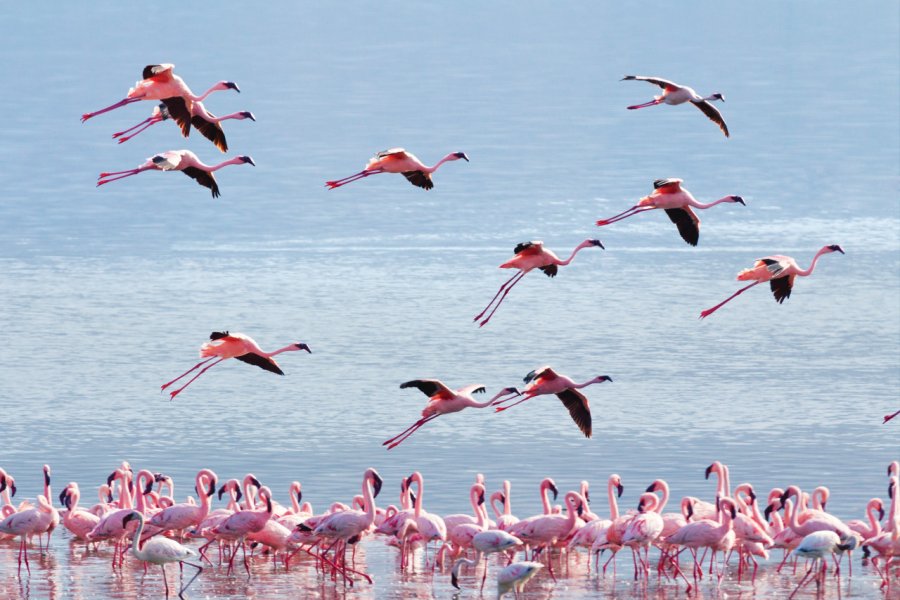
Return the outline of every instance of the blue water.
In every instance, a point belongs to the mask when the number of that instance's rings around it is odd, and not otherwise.
[[[3,467],[15,475],[23,498],[40,493],[40,464],[51,463],[56,487],[73,479],[92,491],[121,460],[174,475],[182,494],[198,469],[207,465],[227,479],[252,471],[280,495],[295,478],[317,508],[355,494],[365,467],[379,468],[393,503],[399,478],[418,468],[426,475],[429,509],[444,513],[464,511],[473,473],[485,472],[490,490],[511,479],[518,514],[538,511],[537,482],[549,474],[563,491],[588,478],[600,492],[610,472],[622,474],[629,504],[654,477],[667,478],[675,495],[713,496],[702,470],[715,458],[730,464],[735,484],[831,486],[829,509],[844,518],[861,517],[867,498],[885,494],[884,467],[900,455],[898,422],[881,426],[882,415],[900,409],[900,208],[900,10],[895,3],[674,3],[536,5],[460,1],[449,4],[367,3],[277,5],[224,2],[176,11],[173,7],[114,3],[7,6],[0,28],[4,41],[0,189],[0,283],[6,360],[0,362]],[[198,134],[185,140],[166,122],[119,146],[109,136],[148,117],[152,103],[138,103],[81,123],[78,116],[120,100],[147,63],[171,62],[197,94],[222,78],[238,82],[243,93],[216,93],[205,103],[216,115],[251,109],[259,121],[225,122],[231,154],[250,154],[257,163],[220,170],[218,200],[181,174],[150,172],[96,189],[97,173],[132,168],[157,152],[188,147],[210,164],[224,159]],[[584,440],[553,397],[538,398],[503,414],[470,411],[437,419],[389,454],[379,443],[416,420],[425,398],[399,383],[434,376],[455,387],[482,381],[492,394],[545,363],[580,381],[608,373],[615,382],[586,389],[594,413],[594,439]],[[158,386],[196,363],[196,350],[212,330],[244,331],[269,350],[303,340],[314,352],[281,356],[285,379],[230,361],[206,374],[171,403]],[[699,247],[686,246],[664,214],[650,213],[599,230],[593,223],[629,207],[661,177],[679,177],[701,202],[739,193],[749,206],[725,204],[705,212]],[[608,248],[585,250],[552,281],[535,272],[518,285],[487,328],[470,322],[509,274],[497,270],[518,242],[538,238],[560,254],[595,236]],[[735,273],[766,254],[789,254],[805,266],[818,248],[836,242],[848,253],[825,256],[782,306],[760,285],[703,322],[696,315],[736,290]],[[106,557],[76,565],[58,534],[51,551],[56,577],[33,576],[24,588],[14,575],[14,547],[0,543],[0,584],[20,595],[44,598],[48,580],[59,598],[73,595],[68,573],[93,573],[84,594],[131,595],[98,587],[109,572]],[[429,164],[458,149],[472,158],[442,166],[429,193],[387,174],[327,192],[324,181],[352,174],[378,149],[405,146]],[[720,91],[731,140],[691,106],[624,109],[653,97],[653,85],[619,81],[624,74],[658,75],[691,85],[703,95]],[[377,595],[400,587],[390,551],[370,541]],[[591,594],[597,581],[576,573],[553,597]],[[226,587],[207,592],[222,597],[247,593]],[[279,593],[278,577],[254,592]],[[423,579],[412,587],[427,596],[433,584]],[[446,575],[436,575],[433,589],[448,589]]]

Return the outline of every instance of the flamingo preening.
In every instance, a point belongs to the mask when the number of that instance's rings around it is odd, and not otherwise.
[[[653,77],[627,75],[621,81],[630,80],[646,81],[663,89],[663,93],[647,103],[626,107],[631,110],[652,106],[663,103],[671,105],[678,105],[689,101],[698,108],[711,120],[718,125],[727,138],[730,135],[722,114],[710,103],[714,101],[725,101],[724,95],[720,93],[714,93],[706,97],[702,97],[690,87],[680,85],[664,79]]]
[[[464,152],[453,152],[448,154],[432,167],[426,166],[415,156],[402,148],[394,148],[377,153],[370,161],[362,171],[342,179],[326,182],[327,189],[333,189],[372,175],[382,173],[401,173],[415,186],[429,190],[434,187],[431,176],[443,163],[462,159],[470,161]]]

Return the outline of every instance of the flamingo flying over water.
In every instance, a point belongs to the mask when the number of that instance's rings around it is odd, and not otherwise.
[[[814,270],[817,262],[822,255],[834,252],[845,253],[840,245],[829,245],[823,247],[818,251],[807,269],[801,269],[795,260],[789,256],[776,255],[765,257],[757,260],[753,267],[741,271],[737,276],[737,281],[754,281],[749,285],[740,289],[725,300],[714,306],[701,312],[700,318],[707,317],[740,294],[756,285],[768,281],[776,301],[780,304],[790,297],[795,278],[799,276],[810,276]]]
[[[304,343],[294,343],[274,351],[268,352],[263,351],[253,339],[242,333],[223,332],[213,332],[209,335],[211,341],[203,344],[200,349],[200,355],[203,359],[193,367],[174,379],[162,385],[160,390],[164,390],[169,386],[202,366],[201,371],[181,387],[169,393],[172,399],[210,368],[229,358],[235,358],[239,360],[279,375],[285,375],[273,357],[284,352],[304,350],[311,354],[309,346]]]
[[[474,317],[473,321],[478,321],[492,306],[494,307],[485,319],[479,323],[479,328],[488,323],[509,292],[527,273],[536,268],[544,272],[547,276],[553,278],[558,274],[558,266],[565,266],[571,263],[577,253],[584,248],[595,246],[605,249],[600,240],[584,240],[575,248],[567,259],[563,260],[550,250],[545,248],[542,241],[533,241],[520,243],[514,249],[515,256],[499,266],[499,268],[510,269],[518,269],[518,272],[503,284],[490,302],[483,311]]]
[[[705,97],[700,96],[692,88],[680,85],[664,79],[653,77],[626,75],[621,81],[630,80],[646,81],[663,89],[662,94],[654,97],[652,101],[642,104],[626,107],[631,110],[657,105],[663,103],[671,105],[678,105],[689,101],[698,108],[711,120],[718,125],[725,135],[729,138],[729,131],[722,115],[710,102],[715,101],[725,101],[724,95],[718,92]]]
[[[639,200],[637,204],[625,211],[607,219],[599,220],[595,223],[599,226],[608,225],[639,213],[657,209],[664,209],[671,221],[678,227],[679,233],[685,242],[693,246],[698,244],[700,229],[700,220],[690,208],[707,209],[718,204],[727,202],[745,204],[744,200],[740,196],[732,195],[726,196],[708,204],[699,203],[689,191],[681,187],[682,179],[672,178],[654,180],[654,191],[649,195]]]
[[[331,190],[351,182],[379,173],[401,173],[415,186],[429,190],[434,187],[431,176],[443,163],[462,159],[470,161],[464,152],[453,152],[447,155],[432,167],[424,165],[416,156],[402,148],[393,148],[378,153],[369,161],[364,169],[360,172],[342,179],[326,182],[326,187]]]
[[[213,166],[207,165],[200,161],[196,154],[189,150],[174,150],[161,153],[148,158],[146,162],[137,168],[118,172],[106,172],[99,174],[97,186],[135,175],[147,170],[174,171],[181,171],[202,186],[209,188],[214,198],[220,195],[219,189],[213,173],[222,168],[230,165],[248,163],[255,166],[253,159],[249,156],[238,156]]]
[[[224,132],[220,124],[223,121],[231,119],[238,120],[249,119],[256,122],[255,116],[250,111],[241,111],[218,117],[209,112],[200,100],[192,103],[190,123],[205,137],[223,152],[227,152],[228,148]],[[113,134],[113,139],[118,138],[118,143],[123,143],[144,131],[156,123],[171,119],[172,117],[165,103],[161,103],[154,108],[150,117],[130,128]],[[135,130],[135,132],[127,136],[125,134]]]
[[[220,81],[199,96],[195,95],[181,78],[173,73],[174,64],[160,64],[158,65],[148,65],[143,69],[142,80],[136,83],[123,100],[97,111],[83,114],[81,119],[82,123],[95,116],[140,100],[159,100],[165,104],[171,116],[179,125],[185,138],[189,135],[191,123],[192,107],[193,102],[202,101],[213,92],[231,89],[241,92],[236,83],[228,81]]]
[[[483,408],[491,405],[500,398],[511,394],[520,395],[517,389],[512,387],[504,388],[492,398],[483,402],[477,402],[471,394],[486,392],[485,386],[478,384],[474,384],[463,387],[456,390],[452,390],[439,380],[433,379],[407,381],[399,386],[403,389],[415,387],[429,397],[429,401],[422,413],[422,417],[411,426],[398,435],[383,442],[389,450],[400,444],[419,428],[426,423],[443,414],[458,412],[468,407],[477,408]]]
[[[596,377],[580,384],[576,383],[568,377],[557,373],[549,366],[544,366],[532,371],[525,376],[524,381],[529,384],[523,392],[524,398],[507,406],[498,406],[495,410],[499,412],[505,410],[536,396],[550,394],[556,394],[568,410],[571,417],[584,435],[590,439],[592,432],[592,418],[588,398],[577,390],[595,383],[612,382],[611,377],[604,375]],[[513,398],[508,398],[503,400],[496,401],[495,405],[503,404]]]

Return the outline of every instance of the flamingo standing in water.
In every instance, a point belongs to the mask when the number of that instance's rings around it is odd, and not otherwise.
[[[131,520],[136,519],[138,523],[136,531],[132,539],[131,553],[139,560],[159,565],[162,569],[166,598],[170,595],[165,570],[165,564],[173,562],[190,565],[197,570],[193,577],[179,590],[178,597],[184,599],[183,595],[186,590],[200,574],[203,570],[203,566],[187,561],[199,557],[197,551],[182,545],[176,541],[162,536],[153,537],[143,542],[141,540],[144,524],[144,515],[137,511],[132,511],[123,519],[123,524],[127,525]]]
[[[753,267],[741,271],[737,276],[737,280],[742,281],[753,280],[751,284],[740,289],[725,300],[714,306],[701,312],[699,318],[705,318],[745,291],[761,283],[768,281],[776,301],[780,304],[790,297],[795,278],[799,276],[808,276],[812,274],[819,258],[823,255],[834,252],[845,253],[840,245],[829,245],[823,247],[818,251],[807,269],[801,269],[795,260],[789,256],[776,255],[765,257],[757,260]]]
[[[249,119],[256,122],[255,116],[250,111],[241,111],[218,117],[209,112],[200,100],[192,103],[191,116],[191,124],[204,136],[223,152],[227,152],[228,148],[221,122],[229,119],[240,120]],[[118,143],[126,142],[155,124],[172,118],[170,113],[165,103],[161,103],[154,108],[150,117],[130,128],[113,134],[114,139],[118,138]],[[135,132],[127,136],[125,134],[135,130]]]
[[[199,96],[195,95],[181,78],[173,73],[174,64],[160,64],[158,65],[148,65],[143,69],[142,80],[136,83],[135,87],[131,88],[124,99],[112,105],[94,112],[83,114],[81,120],[84,122],[95,116],[141,100],[162,101],[173,119],[179,124],[185,137],[189,135],[193,103],[204,100],[207,96],[216,91],[222,91],[230,89],[241,92],[236,83],[228,81],[220,81]]]
[[[637,109],[657,105],[663,103],[671,105],[678,105],[689,101],[702,111],[708,118],[718,125],[727,138],[730,135],[722,114],[710,103],[714,101],[725,101],[724,95],[720,93],[715,93],[703,98],[691,88],[664,79],[653,77],[627,75],[621,81],[630,80],[646,81],[663,89],[663,94],[655,96],[653,101],[638,105],[628,106],[629,110]]]
[[[504,568],[497,576],[497,600],[498,600],[512,589],[518,598],[519,592],[523,592],[525,584],[543,568],[543,563],[527,561],[520,561],[512,564]]]
[[[56,511],[49,500],[40,494],[37,498],[38,506],[27,508],[11,514],[0,522],[0,534],[6,534],[12,536],[20,536],[21,540],[18,557],[18,570],[20,574],[23,558],[28,573],[30,574],[30,567],[27,554],[26,539],[34,535],[40,535],[46,531],[46,524],[53,516]]]
[[[393,148],[378,153],[370,160],[362,171],[342,179],[326,182],[326,187],[330,190],[372,175],[383,173],[401,173],[415,186],[429,190],[434,187],[431,176],[443,163],[463,159],[469,162],[467,155],[463,152],[453,152],[447,155],[432,167],[424,165],[416,156],[402,148]]]
[[[550,394],[556,394],[568,410],[571,417],[584,435],[590,439],[592,432],[592,420],[588,398],[577,390],[593,384],[612,380],[608,375],[599,376],[580,384],[576,383],[568,377],[556,373],[550,366],[544,366],[532,371],[525,376],[524,381],[529,384],[523,392],[524,398],[507,406],[498,406],[495,412],[500,412],[536,396]],[[495,405],[502,404],[512,398],[496,401]]]
[[[201,361],[193,367],[176,378],[162,385],[160,390],[164,390],[169,386],[202,366],[201,371],[181,387],[169,393],[172,399],[210,368],[229,358],[234,358],[280,375],[284,373],[272,357],[284,352],[304,350],[311,354],[309,346],[304,343],[294,343],[272,352],[264,352],[253,339],[242,333],[233,333],[226,332],[213,332],[209,335],[211,341],[203,344],[200,350]]]
[[[582,249],[595,246],[605,249],[600,240],[595,239],[582,241],[572,252],[568,258],[563,260],[550,250],[543,247],[543,241],[531,241],[518,244],[514,249],[515,256],[498,267],[505,269],[515,269],[519,271],[503,284],[490,302],[483,311],[474,317],[473,321],[477,321],[494,305],[493,311],[478,325],[481,327],[488,323],[509,292],[527,273],[536,268],[544,272],[550,278],[557,276],[558,266],[565,266],[571,263],[577,253]]]
[[[422,417],[411,426],[399,434],[383,442],[389,450],[400,444],[419,428],[428,422],[443,414],[458,412],[468,407],[477,408],[487,407],[500,398],[511,394],[520,395],[516,388],[504,388],[492,398],[484,402],[477,402],[471,394],[485,392],[485,387],[479,383],[466,386],[454,391],[449,388],[440,380],[430,379],[409,381],[400,385],[401,389],[413,387],[418,389],[429,397],[429,401],[422,413]]]
[[[639,200],[637,204],[625,211],[607,219],[597,220],[596,225],[603,226],[616,222],[639,213],[655,209],[664,209],[669,218],[677,227],[683,240],[694,247],[698,244],[700,229],[700,220],[690,208],[707,209],[718,204],[727,202],[745,204],[744,200],[740,196],[729,195],[707,204],[699,203],[689,191],[681,187],[682,179],[672,178],[654,180],[654,191],[649,195]]]
[[[213,173],[225,166],[248,163],[255,167],[252,157],[244,155],[235,157],[213,166],[206,165],[191,150],[173,150],[157,154],[148,158],[145,163],[134,169],[116,172],[104,172],[99,175],[97,185],[98,187],[107,183],[135,175],[148,170],[173,171],[181,171],[202,186],[209,188],[214,199],[220,195],[219,189]]]

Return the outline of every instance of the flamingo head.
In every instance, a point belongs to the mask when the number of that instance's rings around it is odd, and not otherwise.
[[[123,529],[126,527],[129,522],[136,518],[142,517],[137,511],[132,511],[124,517],[122,521],[122,525]]]
[[[243,156],[236,157],[242,161],[242,162],[251,164],[252,166],[256,166],[256,164],[252,158],[252,157],[245,155],[241,155]]]
[[[253,121],[256,121],[255,117],[252,112],[248,111],[243,111],[239,113],[239,117],[238,118],[242,120],[244,119],[248,119],[248,118]]]
[[[514,394],[519,395],[521,394],[516,387],[508,387],[501,390],[502,395],[503,394]]]
[[[448,160],[454,160],[463,159],[467,162],[469,162],[469,158],[467,156],[464,152],[454,152],[449,158],[448,156]]]
[[[231,81],[221,81],[214,85],[212,89],[219,90],[225,90],[232,89],[239,93],[240,93],[240,89],[236,83]]]
[[[50,486],[50,480],[51,470],[49,466],[49,465],[44,464],[43,467],[44,482],[46,486]]]
[[[746,204],[744,200],[741,196],[733,195],[731,196],[730,197],[732,202],[737,203],[739,203],[745,206],[746,206]]]
[[[764,511],[764,517],[766,521],[768,521],[772,512],[775,512],[779,509],[776,507],[774,502],[773,502],[768,505]]]
[[[883,504],[879,502],[878,506],[879,516],[879,521],[883,521],[885,513],[884,509]]]
[[[295,345],[298,351],[299,350],[304,350],[308,352],[308,353],[312,353],[310,348],[307,344],[303,343],[296,343]]]
[[[550,479],[548,479],[548,489],[552,492],[554,501],[557,499],[558,495],[558,490],[554,482]]]
[[[69,488],[67,487],[60,492],[59,497],[60,504],[68,509],[69,507],[67,502],[68,498]],[[0,491],[2,491],[3,487],[0,487]]]
[[[612,378],[610,376],[606,375],[601,375],[594,378],[594,382],[596,383],[609,382],[613,382]]]
[[[828,250],[831,252],[840,252],[841,254],[845,254],[845,253],[841,246],[834,244],[836,245],[831,245],[827,246]]]
[[[365,474],[365,479],[371,480],[373,487],[373,498],[378,496],[383,484],[383,480],[376,470],[373,468],[368,468]]]
[[[149,479],[146,484],[144,489],[142,493],[144,495],[150,494],[152,492],[152,488],[154,483],[154,479]]]
[[[220,501],[222,498],[222,496],[226,490],[228,486],[227,482],[221,486],[217,493],[217,497]]]
[[[717,92],[713,94],[708,98],[712,101],[716,100],[724,102],[725,98],[723,94]]]
[[[261,483],[260,482],[256,477],[251,474],[250,476],[249,474],[249,480],[250,484],[254,486],[258,489],[262,487]]]
[[[605,249],[605,247],[602,242],[598,239],[593,239],[589,240],[586,240],[584,243],[586,247],[589,246],[594,246],[602,248],[600,249]]]

